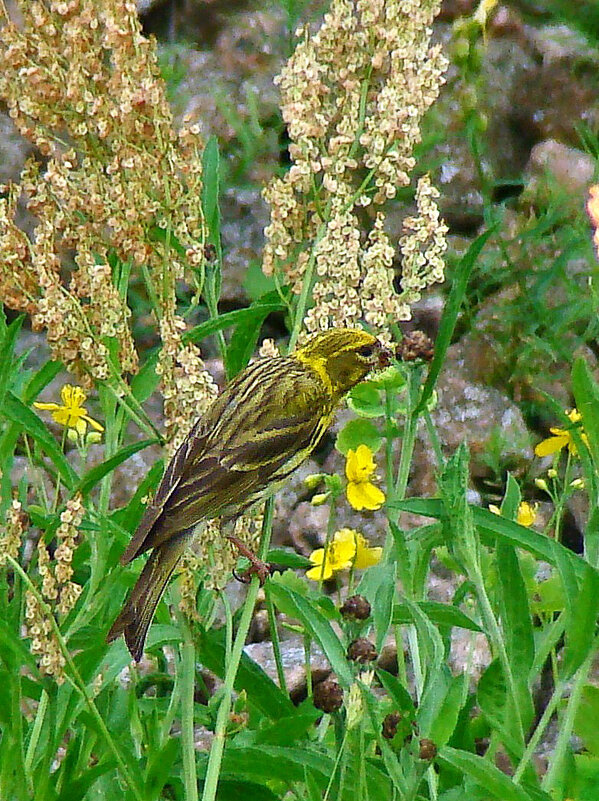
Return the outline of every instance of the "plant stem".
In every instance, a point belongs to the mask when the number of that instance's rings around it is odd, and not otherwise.
[[[189,626],[184,625],[185,639],[181,647],[181,705],[182,727],[182,748],[185,795],[186,801],[197,801],[198,797],[194,733],[195,649]]]
[[[226,730],[232,703],[233,690],[246,639],[248,634],[260,585],[258,577],[254,575],[248,589],[238,629],[226,670],[222,699],[218,710],[214,736],[208,762],[202,801],[215,801],[223,757],[226,735]],[[258,556],[263,559],[267,553],[272,525],[273,507],[272,499],[266,502],[262,530],[260,546]]]

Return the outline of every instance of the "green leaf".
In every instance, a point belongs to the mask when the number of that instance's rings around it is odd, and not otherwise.
[[[155,390],[158,385],[160,378],[156,372],[156,367],[160,350],[157,349],[147,357],[143,365],[137,374],[132,378],[130,386],[133,397],[141,404],[145,402]]]
[[[110,458],[88,471],[75,488],[75,492],[81,492],[84,496],[102,479],[119,465],[136,453],[151,445],[159,443],[157,439],[148,439],[125,446]]]
[[[205,221],[209,232],[209,241],[216,246],[220,258],[220,212],[219,205],[220,183],[220,164],[218,144],[216,137],[212,135],[208,140],[204,149],[203,156],[202,197],[202,203]]]
[[[446,745],[439,752],[436,761],[442,765],[446,765],[471,778],[484,787],[492,796],[500,801],[531,801],[531,798],[523,788],[513,783],[511,779],[497,768],[488,760],[471,753],[453,748]]]
[[[595,639],[597,620],[599,616],[599,575],[589,567],[584,573],[579,593],[572,612],[566,618],[565,643],[563,670],[566,677],[572,676],[595,646]]]
[[[437,380],[445,361],[446,354],[450,344],[471,273],[474,265],[486,243],[495,229],[491,228],[478,237],[471,245],[456,267],[451,289],[445,305],[436,340],[434,356],[430,366],[427,378],[423,387],[420,399],[414,411],[415,417],[424,410],[433,392]]]
[[[574,731],[583,741],[585,747],[589,752],[595,756],[599,756],[599,728],[596,723],[599,719],[599,687],[587,684],[583,688],[580,703],[577,708],[574,726]]]
[[[288,616],[299,620],[312,637],[321,647],[342,684],[347,687],[353,682],[353,675],[347,660],[344,646],[326,618],[309,600],[276,581],[276,576],[270,579],[269,588],[273,602]]]
[[[372,611],[376,635],[376,648],[379,653],[382,648],[393,619],[396,584],[396,563],[381,563],[370,568],[369,573],[375,573],[378,583]]]
[[[526,688],[529,671],[534,659],[534,644],[533,629],[527,593],[517,553],[513,545],[501,540],[497,542],[495,556],[500,589],[501,616],[507,653],[511,664],[518,666],[517,675],[521,677],[521,684],[528,701],[530,699]]]
[[[589,565],[581,557],[545,536],[529,529],[480,507],[471,506],[474,521],[487,545],[496,543],[497,539],[501,539],[525,550],[555,566],[556,560],[554,546],[570,565],[578,578],[582,578]],[[414,514],[441,519],[444,514],[444,507],[442,501],[438,499],[429,499],[411,498],[401,501],[387,502],[387,508],[410,512]]]
[[[351,391],[347,399],[348,407],[361,417],[368,418],[385,417],[385,408],[384,403],[381,399],[380,391],[373,386],[371,382],[365,382],[354,387]]]
[[[266,557],[266,561],[275,565],[293,569],[306,569],[313,566],[309,559],[293,551],[280,548],[274,548],[269,550]]]
[[[23,402],[28,405],[37,398],[39,394],[58,374],[64,367],[61,361],[48,361],[38,370],[34,374],[26,385],[22,395]]]
[[[582,416],[582,425],[587,436],[595,475],[599,469],[599,389],[585,360],[581,357],[577,357],[572,368],[572,387],[576,403],[576,407]]]
[[[220,331],[241,323],[256,316],[263,318],[264,313],[280,312],[285,310],[286,306],[282,300],[274,301],[262,304],[258,307],[249,307],[228,312],[206,321],[186,332],[183,336],[184,343],[192,342],[196,343],[200,342],[207,337]]]
[[[438,747],[445,745],[451,738],[455,730],[466,695],[464,692],[464,681],[467,681],[467,674],[449,678],[449,685],[442,701],[438,708],[437,714],[427,732],[427,737],[431,739]]]
[[[424,614],[435,624],[440,627],[457,627],[473,631],[483,631],[477,623],[455,606],[434,601],[421,601],[416,604]],[[397,625],[408,624],[413,624],[414,620],[411,607],[403,603],[399,603],[394,605],[393,618],[393,623]]]
[[[256,313],[240,319],[232,336],[227,349],[226,360],[227,375],[229,380],[247,365],[255,349],[259,334],[265,319],[271,312],[273,303],[281,302],[279,292],[273,291],[258,300],[253,302],[250,307]]]
[[[22,430],[33,438],[49,457],[68,489],[72,489],[78,479],[77,475],[63,454],[56,441],[42,421],[19,399],[12,392],[8,391],[3,405],[0,409],[0,413],[8,419],[19,425]]]
[[[415,719],[415,710],[414,703],[407,689],[403,686],[398,678],[392,674],[382,669],[377,669],[376,673],[383,687],[394,703],[399,711],[409,716],[411,720]]]
[[[292,714],[294,708],[289,698],[262,669],[259,665],[244,653],[236,677],[234,687],[237,692],[246,691],[249,701],[266,717],[272,720]],[[199,642],[202,664],[223,679],[225,674],[227,654],[224,641],[224,630],[218,631],[200,631]],[[177,639],[181,638],[180,631]],[[273,582],[271,578],[269,585]]]
[[[16,368],[13,362],[14,347],[24,319],[23,314],[12,322],[4,331],[0,342],[0,346],[2,357],[0,360],[0,409],[2,406],[5,395],[12,381],[12,373]]]
[[[357,418],[348,422],[338,434],[336,439],[335,446],[338,451],[346,456],[350,449],[355,450],[362,444],[366,445],[374,453],[378,451],[383,441],[383,438],[376,426],[367,419]]]

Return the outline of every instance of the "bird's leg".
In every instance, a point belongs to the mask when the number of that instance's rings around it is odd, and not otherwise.
[[[237,548],[238,552],[250,562],[250,566],[240,574],[233,571],[235,578],[243,583],[248,583],[253,575],[258,575],[261,587],[271,574],[271,565],[259,559],[247,545],[238,536],[226,534],[227,539]]]

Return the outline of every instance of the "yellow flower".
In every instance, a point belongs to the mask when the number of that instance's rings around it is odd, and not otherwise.
[[[310,556],[310,561],[316,566],[309,569],[306,574],[308,578],[316,581],[330,579],[334,572],[352,568],[359,569],[364,569],[378,563],[382,555],[382,547],[370,547],[365,537],[357,531],[347,528],[343,528],[335,533],[333,538],[327,549],[317,549]]]
[[[34,403],[34,408],[50,411],[55,422],[67,428],[76,430],[79,435],[84,436],[88,424],[98,432],[104,431],[104,427],[88,415],[87,410],[83,405],[87,397],[84,391],[79,387],[67,384],[62,387],[61,394],[62,405],[54,403]]]
[[[368,446],[361,444],[355,451],[350,449],[347,454],[346,467],[346,476],[348,480],[347,493],[348,500],[352,507],[358,511],[379,509],[385,501],[385,494],[371,482],[371,478],[376,468],[372,453]]]
[[[307,571],[306,576],[311,579],[316,581],[330,579],[334,572],[351,568],[356,551],[356,545],[354,540],[346,540],[337,542],[337,533],[327,548],[321,548],[314,551],[310,554],[310,561],[316,566]]]
[[[519,505],[516,517],[516,522],[522,526],[529,527],[533,525],[536,519],[537,511],[539,503],[531,504],[523,500]],[[501,510],[495,505],[491,504],[488,508],[493,513],[497,515],[501,515]]]
[[[522,501],[519,506],[517,512],[516,522],[522,526],[529,527],[533,525],[537,517],[538,503],[531,504],[525,501]]]
[[[577,453],[577,449],[571,433],[571,429],[561,429],[553,426],[550,431],[554,436],[542,440],[535,448],[535,454],[540,457],[546,456],[558,452],[566,447],[574,457]],[[565,413],[573,425],[574,428],[582,419],[580,413],[575,409]],[[580,432],[583,442],[588,446],[588,438],[580,426]]]

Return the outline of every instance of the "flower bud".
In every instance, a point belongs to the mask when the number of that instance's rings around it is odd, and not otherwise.
[[[310,502],[312,506],[318,506],[323,505],[327,502],[330,497],[331,492],[321,493],[315,494],[312,498]]]
[[[97,431],[92,431],[87,434],[85,442],[86,442],[86,445],[99,443],[102,439],[102,434]]]
[[[558,473],[556,469],[555,468],[552,468],[548,469],[547,474],[548,478],[553,479],[557,478]]]
[[[392,712],[385,716],[382,725],[382,737],[391,741],[397,733],[399,725],[402,719],[401,713],[397,712]]]
[[[314,686],[313,699],[313,703],[316,708],[321,710],[326,713],[331,713],[337,710],[342,706],[343,700],[343,690],[336,680],[328,678]]]
[[[546,480],[541,478],[537,478],[539,479],[535,479],[535,486],[539,489],[543,491],[548,493],[549,489]]]
[[[314,489],[322,482],[323,478],[323,474],[310,474],[304,478],[304,482],[305,486],[310,490]]]
[[[354,595],[347,598],[346,600],[339,610],[342,617],[347,620],[365,620],[369,618],[371,614],[371,605],[365,597],[360,595]]]
[[[348,645],[347,657],[350,661],[354,661],[362,663],[372,662],[378,658],[378,653],[374,645],[367,638],[358,638]]]
[[[423,737],[420,741],[419,758],[422,760],[431,761],[436,757],[437,753],[437,747],[435,743],[431,740]]]

